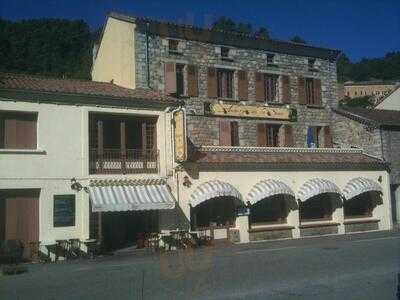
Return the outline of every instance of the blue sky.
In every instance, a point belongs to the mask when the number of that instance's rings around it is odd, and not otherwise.
[[[238,22],[252,23],[253,27],[264,26],[269,28],[273,38],[288,39],[294,35],[300,35],[311,44],[343,50],[353,61],[365,57],[379,57],[390,51],[400,51],[400,0],[335,0],[270,0],[264,1],[248,0],[244,1],[234,0],[227,1],[223,0],[204,1],[185,0],[187,1],[169,0],[162,1],[142,0],[0,0],[0,17],[10,20],[15,20],[45,17],[75,19],[82,19],[88,22],[91,28],[95,29],[103,24],[107,12],[113,11],[165,20],[183,22],[203,26],[207,25],[220,16],[227,16]]]

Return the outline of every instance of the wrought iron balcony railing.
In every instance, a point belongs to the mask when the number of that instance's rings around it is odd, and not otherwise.
[[[146,173],[157,173],[159,168],[159,155],[158,150],[127,149],[124,151],[120,149],[105,149],[101,150],[93,148],[88,151],[90,152],[89,167],[90,174],[123,174]]]

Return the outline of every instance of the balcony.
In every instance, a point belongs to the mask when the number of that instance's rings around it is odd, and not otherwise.
[[[104,149],[101,151],[98,149],[90,149],[90,174],[124,174],[147,173],[158,173],[158,158],[159,156],[158,151],[154,150],[130,149],[126,149],[125,153],[118,149]]]
[[[159,169],[159,153],[157,149],[156,135],[156,118],[147,117],[147,118],[128,115],[104,114],[90,113],[89,136],[89,174],[125,174],[148,173],[158,173]]]

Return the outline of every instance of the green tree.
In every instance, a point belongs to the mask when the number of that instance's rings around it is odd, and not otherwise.
[[[4,21],[0,21],[0,70],[10,72],[46,75],[60,77],[90,79],[92,38],[88,25],[83,21],[74,21],[55,19],[36,19],[16,22]]]
[[[307,42],[301,37],[297,35],[294,36],[289,40],[295,43],[303,44],[307,44]]]
[[[364,97],[351,98],[347,97],[342,100],[339,102],[339,106],[344,107],[353,107],[372,108],[374,104],[374,103],[373,99],[369,96],[362,96]]]
[[[249,23],[236,23],[231,19],[227,17],[221,17],[215,21],[210,29],[215,30],[229,32],[239,34],[252,35],[256,37],[270,38],[269,37],[269,32],[267,28],[265,27],[261,27],[254,31],[252,25]]]
[[[260,27],[259,29],[255,31],[254,36],[258,38],[263,38],[267,39],[270,38],[269,31],[266,27]]]

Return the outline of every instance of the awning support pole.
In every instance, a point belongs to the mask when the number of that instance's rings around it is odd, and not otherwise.
[[[103,240],[102,223],[102,212],[98,212],[98,243],[101,244],[102,244]]]

